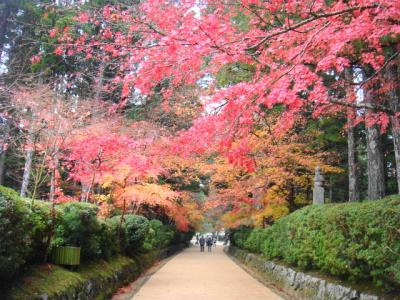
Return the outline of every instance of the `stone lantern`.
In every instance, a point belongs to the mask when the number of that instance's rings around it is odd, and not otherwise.
[[[324,181],[324,177],[322,176],[320,167],[318,165],[315,170],[314,184],[313,195],[313,204],[323,204],[324,202],[324,189],[323,185]]]

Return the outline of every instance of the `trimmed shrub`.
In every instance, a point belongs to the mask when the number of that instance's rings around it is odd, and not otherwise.
[[[247,238],[244,242],[244,248],[249,251],[255,253],[260,253],[262,250],[263,241],[265,240],[266,236],[266,231],[261,228],[254,228],[250,233]]]
[[[0,277],[9,278],[16,274],[21,265],[25,263],[31,250],[30,224],[30,211],[22,200],[18,199],[11,199],[0,192]]]
[[[400,287],[400,198],[396,197],[388,197],[382,200],[357,203],[333,204],[309,206],[280,219],[272,226],[263,230],[257,229],[249,235],[244,245],[235,238],[235,245],[256,252],[261,252],[269,259],[281,259],[289,263],[305,269],[319,269],[330,274],[347,278],[356,281],[372,280],[378,286],[389,288]]]
[[[150,227],[149,232],[145,240],[143,247],[145,250],[150,251],[156,249],[162,249],[168,246],[171,242],[175,235],[174,231],[170,227],[165,225],[161,221],[154,219],[149,221],[149,225]]]
[[[5,197],[10,200],[21,200],[21,197],[20,197],[18,192],[13,189],[3,186],[0,185],[0,193]]]
[[[106,219],[104,220],[100,220],[100,229],[99,238],[101,253],[101,258],[109,259],[113,256],[117,254],[121,253],[121,245],[120,240],[118,237],[118,223],[110,219]]]
[[[174,226],[170,225],[167,227],[174,232],[174,234],[171,244],[175,245],[187,243],[191,240],[195,233],[194,231],[190,230],[189,230],[185,232],[177,230],[178,229]]]
[[[32,202],[29,198],[29,206],[31,210],[31,219],[30,217],[31,227],[32,251],[31,250],[29,261],[34,262],[43,262],[48,244],[48,239],[50,235],[52,226],[51,222],[51,210],[50,203],[45,201],[35,200]],[[59,222],[58,221],[58,214],[56,211],[55,223]]]
[[[245,249],[245,243],[247,239],[252,231],[252,228],[245,226],[240,226],[234,229],[231,229],[231,233],[230,236],[231,242],[233,245],[238,247],[242,249]]]
[[[95,205],[89,203],[75,202],[70,202],[57,206],[61,209],[60,220],[55,229],[55,236],[52,242],[52,246],[56,247],[59,246],[81,246],[81,259],[88,259],[97,257],[101,257],[101,248],[100,241],[101,225],[96,216],[98,209]]]
[[[142,247],[147,236],[149,231],[149,223],[148,219],[142,216],[138,215],[125,215],[123,219],[122,226],[120,230],[120,235],[122,247],[127,253],[131,255],[139,252],[143,250]],[[117,222],[119,228],[119,224],[121,220],[121,216],[116,216],[111,218],[111,222]]]
[[[40,262],[44,260],[47,246],[47,240],[51,230],[51,210],[50,203],[48,202],[34,199],[34,200],[27,198],[21,198],[18,193],[18,192],[10,188],[0,186],[0,193],[10,200],[10,201],[17,202],[24,206],[29,213],[29,229],[25,232],[29,232],[31,243],[30,247],[31,249],[30,254],[28,260],[32,262]]]

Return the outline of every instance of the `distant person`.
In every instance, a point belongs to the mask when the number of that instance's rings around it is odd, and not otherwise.
[[[200,251],[203,252],[204,252],[204,250],[205,242],[206,242],[203,236],[201,236],[199,240],[200,246]]]
[[[217,246],[217,238],[214,238],[213,241],[214,248],[215,247]]]
[[[207,243],[208,251],[209,252],[211,252],[211,248],[213,244],[213,241],[211,237],[208,237],[206,243]]]

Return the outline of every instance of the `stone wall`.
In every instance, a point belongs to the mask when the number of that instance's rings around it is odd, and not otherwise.
[[[272,261],[267,260],[258,255],[241,250],[233,246],[229,246],[225,250],[228,254],[255,272],[268,282],[281,289],[291,296],[290,299],[313,300],[386,300],[384,298],[358,291],[348,287],[298,271],[286,266],[278,264]]]
[[[40,286],[35,293],[25,294],[21,298],[21,294],[12,291],[2,299],[26,299],[51,300],[78,300],[101,299],[110,299],[113,294],[121,287],[133,281],[158,260],[163,259],[176,253],[182,250],[188,246],[187,244],[180,244],[164,249],[142,254],[132,258],[124,257],[124,263],[110,271],[105,270],[100,272],[94,270],[99,268],[101,263],[92,262],[91,267],[82,271],[74,272],[77,280],[71,281],[51,293],[40,292]],[[25,283],[23,283],[19,290],[24,290],[24,284],[30,285],[29,280]],[[106,263],[103,260],[102,264]],[[93,272],[90,271],[93,267]]]

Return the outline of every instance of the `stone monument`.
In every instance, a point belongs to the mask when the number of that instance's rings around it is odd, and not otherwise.
[[[324,179],[322,175],[321,174],[321,170],[319,166],[317,166],[315,172],[314,182],[313,197],[313,204],[323,204],[324,202],[324,186],[323,188]]]

